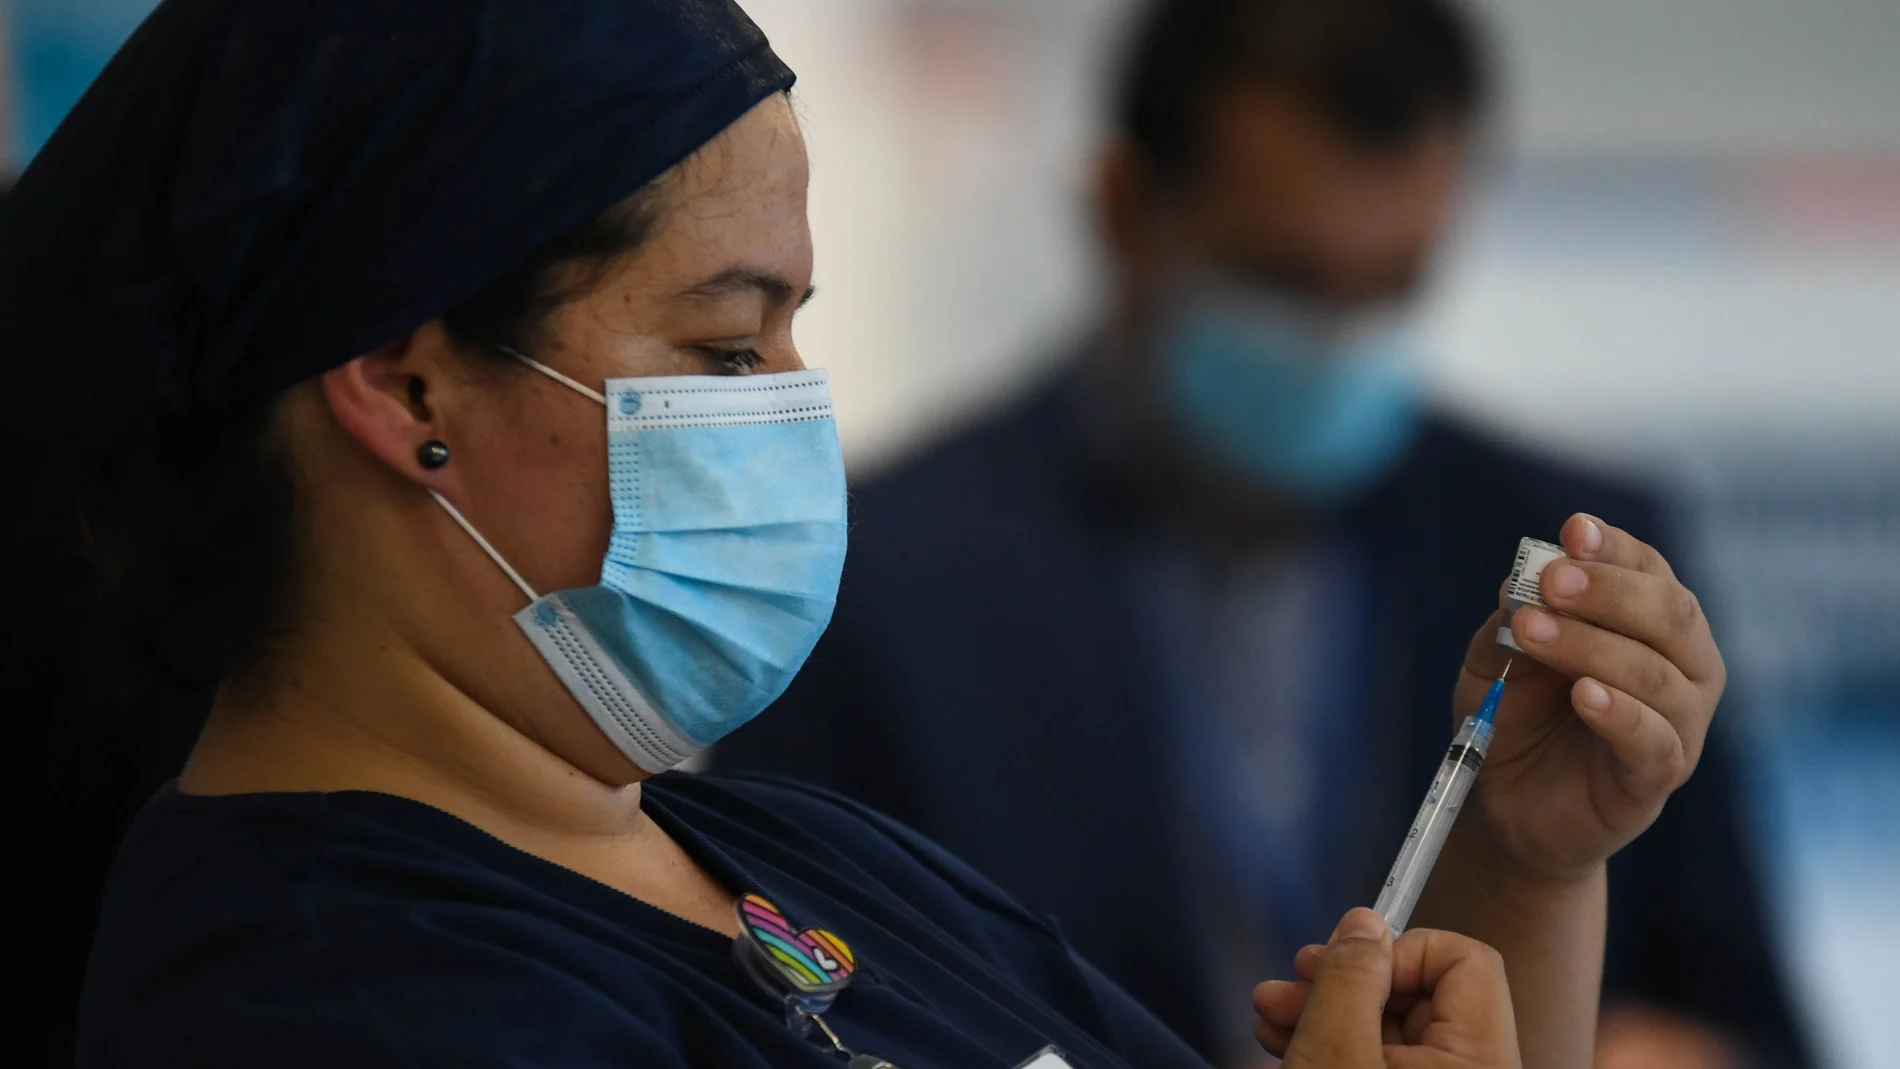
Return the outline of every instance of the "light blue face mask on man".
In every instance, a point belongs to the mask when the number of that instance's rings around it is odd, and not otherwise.
[[[607,380],[603,394],[518,353],[521,361],[606,406],[613,530],[598,586],[538,595],[445,498],[435,498],[531,600],[513,619],[608,739],[644,770],[655,774],[673,767],[750,720],[783,692],[828,624],[835,604],[846,547],[845,478],[825,371],[813,370],[747,377],[690,376]]]
[[[1364,489],[1391,468],[1416,436],[1421,412],[1418,370],[1396,330],[1354,324],[1230,285],[1202,285],[1177,301],[1160,335],[1165,396],[1183,433],[1240,474],[1299,503],[1326,506]]]

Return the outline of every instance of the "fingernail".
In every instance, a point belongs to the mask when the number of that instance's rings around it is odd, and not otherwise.
[[[1278,995],[1282,989],[1293,989],[1296,985],[1290,981],[1270,980],[1257,984],[1251,993],[1251,1000],[1255,1006],[1264,1012],[1267,1003]]]
[[[1514,634],[1521,639],[1537,643],[1546,643],[1554,641],[1559,635],[1559,626],[1554,616],[1533,608],[1527,608],[1519,615],[1520,622],[1514,628]]]
[[[1588,576],[1584,570],[1572,564],[1553,561],[1544,569],[1543,578],[1551,595],[1561,599],[1571,599],[1579,596],[1588,588]]]
[[[1253,997],[1257,1000],[1267,997],[1283,989],[1291,989],[1297,987],[1293,981],[1279,980],[1267,980],[1257,984],[1253,990]]]
[[[1366,939],[1376,941],[1382,939],[1386,929],[1385,921],[1372,911],[1363,907],[1354,909],[1343,918],[1335,932],[1335,942],[1346,939]]]
[[[1593,679],[1585,678],[1580,681],[1576,689],[1575,697],[1578,704],[1594,712],[1602,712],[1608,709],[1610,704],[1610,695],[1602,685]]]
[[[1597,521],[1586,515],[1581,534],[1582,547],[1586,553],[1593,553],[1601,548],[1603,541],[1602,531]]]

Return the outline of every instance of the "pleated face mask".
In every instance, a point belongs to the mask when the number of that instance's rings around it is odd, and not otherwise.
[[[521,361],[606,406],[613,530],[598,586],[538,595],[441,494],[434,497],[531,600],[513,619],[606,736],[640,768],[655,774],[673,767],[750,720],[781,694],[810,653],[833,613],[846,549],[845,477],[825,371],[811,370],[745,377],[696,376],[610,379],[603,394],[518,353]]]

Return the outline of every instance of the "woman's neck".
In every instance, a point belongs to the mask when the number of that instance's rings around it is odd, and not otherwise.
[[[209,795],[296,791],[369,791],[409,798],[460,818],[518,849],[579,873],[690,922],[730,935],[737,935],[733,892],[722,886],[641,810],[641,783],[609,784],[586,773],[510,725],[430,666],[427,658],[372,621],[354,620],[348,628],[304,635],[254,682],[224,687],[179,783],[186,794]]]
[[[434,668],[420,652],[377,620],[358,617],[341,626],[307,629],[249,679],[222,687],[210,718],[180,780],[181,789],[192,794],[364,790],[411,798],[451,813],[509,840],[613,838],[636,833],[642,825],[639,784],[614,785],[590,776],[512,726]]]

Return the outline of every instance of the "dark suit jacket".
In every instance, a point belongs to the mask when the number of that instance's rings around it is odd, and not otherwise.
[[[1191,929],[1175,839],[1179,791],[1154,756],[1168,703],[1130,586],[1144,509],[1084,447],[1066,381],[973,428],[854,492],[852,543],[835,620],[805,670],[778,704],[717,748],[717,766],[770,769],[826,784],[916,827],[1061,922],[1079,948],[1204,1052],[1215,1048],[1205,1009],[1216,995],[1205,990],[1193,948],[1154,934]],[[1528,457],[1449,424],[1433,423],[1392,478],[1339,520],[1380,548],[1377,582],[1388,639],[1376,660],[1388,761],[1368,767],[1353,789],[1379,799],[1362,834],[1394,850],[1450,735],[1449,692],[1473,629],[1490,614],[1520,535],[1553,536],[1572,511],[1590,511],[1654,543],[1667,543],[1655,501],[1635,491]],[[1733,759],[1718,730],[1697,771],[1650,831],[1613,861],[1609,993],[1686,1010],[1747,1038],[1759,1050],[1798,1065],[1800,1045],[1740,833]],[[1361,887],[1369,902],[1391,854],[1381,848]]]

